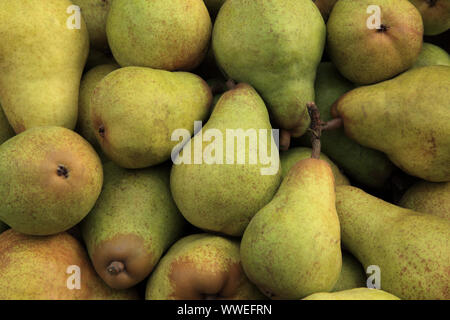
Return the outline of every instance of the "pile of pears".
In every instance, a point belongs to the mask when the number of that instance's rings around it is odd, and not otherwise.
[[[450,2],[446,0],[87,0],[0,0],[0,300],[125,300],[210,299],[257,300],[278,299],[301,300],[450,300],[450,57],[449,52]]]

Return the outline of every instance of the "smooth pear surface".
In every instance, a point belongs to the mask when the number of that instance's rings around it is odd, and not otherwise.
[[[351,254],[346,251],[342,251],[342,267],[340,275],[332,291],[334,292],[353,289],[356,288],[365,287],[367,280],[362,265]]]
[[[414,4],[421,13],[424,25],[424,33],[431,36],[440,34],[446,31],[450,28],[450,1],[446,0],[408,0],[413,4]]]
[[[421,67],[425,66],[440,65],[450,66],[450,55],[443,49],[435,45],[428,43],[423,43],[422,51],[413,66],[413,68]]]
[[[381,290],[365,288],[358,288],[336,292],[328,293],[329,292],[317,293],[313,294],[303,299],[304,300],[400,300],[399,298],[385,291]]]

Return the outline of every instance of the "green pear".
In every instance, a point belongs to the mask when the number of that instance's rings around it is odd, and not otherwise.
[[[89,47],[88,33],[84,21],[76,11],[68,12],[73,5],[70,0],[2,0],[0,4],[0,55],[1,59],[0,68],[0,99],[5,113],[13,129],[18,133],[37,126],[60,126],[73,129],[77,120],[79,84],[88,53]],[[72,21],[79,21],[78,25]]]
[[[423,25],[420,13],[408,0],[341,0],[336,3],[332,11],[327,24],[327,47],[330,58],[344,77],[357,84],[370,84],[389,79],[411,67],[417,59],[421,51],[423,34]],[[379,12],[380,24],[376,25],[377,12],[368,13],[373,6],[378,6]]]
[[[15,135],[14,131],[11,127],[5,115],[1,106],[0,104],[0,145]]]
[[[74,238],[66,233],[43,237],[24,235],[12,230],[0,234],[0,283],[0,300],[136,300],[138,296],[136,290],[124,290],[120,291],[109,288],[96,274],[82,245]]]
[[[241,244],[241,255],[243,268],[250,280],[254,283],[268,296],[274,299],[300,299],[313,293],[332,290],[339,277],[342,263],[340,241],[340,228],[335,206],[335,187],[333,173],[328,163],[320,159],[310,158],[298,162],[291,168],[271,202],[258,212],[251,221],[244,233]]]
[[[441,65],[450,66],[450,55],[446,51],[435,45],[428,43],[423,43],[422,50],[418,58],[412,67],[415,68],[424,66]]]
[[[340,275],[332,291],[333,292],[343,291],[366,286],[367,279],[361,264],[349,253],[346,251],[342,251],[342,267]]]
[[[381,290],[365,288],[353,288],[355,289],[345,290],[337,292],[328,293],[328,292],[319,293],[315,293],[303,299],[304,300],[400,300],[399,298],[385,291]]]
[[[373,188],[381,188],[386,182],[391,175],[394,167],[385,154],[370,148],[364,147],[347,137],[343,129],[340,128],[335,130],[323,131],[321,137],[321,145],[323,152],[327,154],[340,167],[352,178],[366,186]],[[327,121],[332,120],[331,107],[336,100],[343,95],[354,88],[352,84],[342,77],[332,63],[328,62],[322,62],[317,69],[317,76],[315,84],[316,96],[316,104],[319,109],[322,121]],[[301,145],[311,146],[309,135],[305,135],[300,138]]]
[[[81,12],[86,24],[89,35],[89,37],[91,48],[95,48],[103,51],[108,49],[108,43],[106,33],[106,23],[108,14],[112,0],[72,0],[73,3],[81,8]]]
[[[183,0],[159,0],[155,1],[139,0],[113,0],[107,20],[106,30],[108,41],[112,52],[116,60],[122,67],[137,66],[168,70],[168,71],[181,70],[189,71],[198,66],[205,56],[210,40],[212,25],[208,10],[202,0],[191,0],[187,2]]]
[[[8,226],[2,222],[0,220],[0,233],[1,233],[8,229]]]
[[[101,191],[103,180],[102,166],[99,158],[92,147],[82,137],[70,130],[60,127],[37,127],[28,130],[12,138],[0,146],[0,205],[0,219],[19,232],[34,235],[48,235],[65,231],[78,223],[87,215],[94,205]]]
[[[119,166],[132,169],[143,168],[161,163],[170,158],[172,149],[176,146],[178,142],[170,140],[174,131],[183,129],[192,135],[194,130],[194,121],[207,119],[212,98],[211,90],[204,80],[193,74],[185,72],[171,72],[141,67],[125,67],[112,72],[102,79],[95,89],[91,96],[91,118],[95,131],[96,137],[104,153]]]
[[[443,218],[450,219],[450,182],[434,183],[423,181],[415,184],[404,194],[399,203],[400,206],[406,208],[423,213],[426,213],[442,217]]]
[[[324,20],[327,21],[330,14],[337,0],[313,0],[313,1],[319,9],[321,13]]]
[[[280,183],[279,154],[272,133],[268,113],[263,101],[254,89],[246,84],[239,84],[234,89],[224,93],[217,103],[209,120],[199,133],[186,144],[174,162],[171,175],[171,188],[174,199],[183,216],[193,225],[204,230],[213,231],[235,236],[241,236],[254,214],[271,200]]]
[[[312,149],[308,148],[298,147],[297,148],[293,148],[280,154],[281,168],[281,175],[283,180],[286,177],[289,171],[298,161],[306,159],[311,157]],[[339,169],[323,152],[320,156],[320,159],[326,161],[330,166],[333,173],[336,185],[350,185],[349,181],[345,175],[341,173]]]
[[[342,119],[347,136],[364,146],[376,149],[387,154],[391,161],[408,174],[433,182],[441,182],[450,181],[450,124],[448,120],[449,107],[450,67],[446,66],[430,66],[410,70],[391,80],[377,84],[358,88],[349,92],[336,101],[332,108],[333,115]]]
[[[247,278],[241,267],[240,260],[239,244],[238,240],[207,234],[194,234],[181,239],[173,245],[162,259],[148,280],[146,291],[146,300],[258,300],[265,299],[263,295]]]
[[[111,162],[104,165],[105,180],[102,192],[94,208],[82,222],[82,234],[95,269],[100,276],[110,287],[119,289],[130,288],[138,283],[148,276],[166,249],[181,236],[184,220],[173,201],[170,191],[170,167],[166,166],[133,171],[120,168]]]
[[[363,265],[366,270],[368,266],[379,266],[381,288],[403,299],[450,299],[449,283],[450,279],[449,269],[450,265],[450,220],[428,214],[423,214],[396,206],[372,196],[357,188],[349,186],[337,186],[336,191],[336,207],[341,225],[342,241],[345,246]]]
[[[447,0],[408,0],[417,7],[421,14],[423,19],[424,27],[424,31],[425,35],[435,35],[440,34],[446,31],[450,28],[450,2]]]
[[[259,92],[266,103],[276,124],[282,129],[289,131],[292,136],[297,137],[305,133],[309,126],[310,120],[306,107],[307,102],[314,101],[314,82],[316,74],[316,69],[321,59],[324,47],[326,30],[324,22],[318,9],[311,0],[287,0],[283,1],[261,0],[234,0],[225,2],[218,15],[214,26],[212,43],[217,62],[227,76],[239,82],[245,82],[251,85]]]

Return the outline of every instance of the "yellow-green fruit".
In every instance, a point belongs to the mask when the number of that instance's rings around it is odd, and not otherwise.
[[[410,70],[391,80],[368,86],[360,87],[349,92],[336,101],[332,108],[333,116],[342,118],[346,135],[364,146],[376,149],[387,154],[391,161],[408,174],[433,182],[443,182],[450,181],[450,123],[448,119],[450,108],[449,102],[450,98],[450,66],[429,66]]]
[[[113,0],[107,20],[107,37],[112,52],[116,60],[122,67],[133,66],[140,66],[171,71],[178,70],[190,71],[199,65],[205,56],[208,49],[212,27],[210,16],[203,0],[154,0],[150,1],[142,0]]]
[[[399,298],[389,293],[382,290],[373,289],[365,288],[354,288],[356,289],[345,290],[337,292],[327,293],[329,292],[317,293],[313,294],[303,299],[304,300],[400,300]]]
[[[173,148],[177,145],[177,141],[171,141],[175,130],[184,130],[192,135],[194,131],[194,122],[205,120],[209,114],[212,97],[211,91],[206,82],[196,75],[185,72],[171,72],[141,67],[128,67],[116,70],[110,73],[100,81],[91,96],[91,120],[93,124],[97,140],[105,154],[118,165],[125,168],[143,168],[161,163],[169,159]]]
[[[11,127],[8,121],[5,116],[2,108],[0,104],[0,145],[15,135],[14,131]]]
[[[239,241],[208,234],[194,234],[186,237],[175,243],[161,260],[147,282],[146,300],[209,300],[213,299],[236,300],[259,300],[265,298],[260,291],[248,280],[243,271],[240,262]]]
[[[0,219],[19,232],[35,235],[46,235],[58,233],[67,230],[78,223],[87,215],[94,205],[101,191],[103,180],[102,166],[98,156],[88,142],[73,131],[60,127],[37,127],[28,130],[12,138],[0,146],[0,201]]]
[[[366,276],[363,269],[362,265],[349,253],[345,251],[342,251],[342,267],[341,272],[339,278],[334,287],[332,291],[334,292],[358,288],[366,286]]]
[[[137,293],[133,290],[120,291],[109,288],[96,274],[82,245],[74,238],[66,233],[42,237],[24,235],[9,229],[0,235],[0,300],[129,300],[138,298]],[[79,283],[79,289],[76,288]]]
[[[217,103],[209,120],[200,133],[186,143],[174,163],[171,175],[171,190],[175,201],[183,216],[193,225],[204,230],[218,232],[234,236],[241,236],[254,214],[271,200],[280,183],[279,154],[274,140],[267,110],[262,99],[252,87],[246,84],[239,84],[234,89],[224,93]]]
[[[91,259],[98,274],[110,287],[119,289],[130,288],[148,276],[166,249],[181,236],[184,220],[171,197],[169,184],[170,166],[160,166],[142,170],[131,170],[123,169],[110,162],[104,165],[105,180],[102,192],[94,208],[82,222],[82,233]]]
[[[400,206],[416,211],[439,216],[443,218],[450,219],[450,182],[442,183],[432,183],[423,181],[415,184],[405,193],[399,203]]]
[[[441,65],[450,66],[450,55],[446,51],[435,45],[428,43],[423,43],[422,50],[418,58],[414,64],[412,68],[422,67],[424,66]]]
[[[87,29],[83,19],[76,19],[77,11],[72,11],[69,15],[68,10],[73,6],[70,0],[1,0],[0,5],[0,44],[0,99],[5,113],[13,129],[18,133],[37,126],[60,126],[74,129],[77,120],[79,87],[81,76],[89,50],[89,42]],[[80,21],[78,27],[74,21]]]
[[[340,241],[340,229],[335,207],[335,187],[333,173],[328,163],[322,160],[309,158],[298,162],[291,169],[283,181],[273,200],[256,214],[246,229],[241,242],[241,255],[243,268],[250,280],[254,283],[268,296],[275,299],[300,299],[313,293],[332,290],[339,277],[342,263]]]
[[[310,120],[306,107],[307,102],[315,101],[314,84],[317,67],[321,59],[325,43],[326,29],[324,22],[319,10],[311,0],[286,0],[282,1],[264,0],[234,0],[225,2],[221,8],[215,22],[212,40],[213,49],[218,64],[227,76],[239,82],[249,83],[259,92],[270,110],[273,120],[280,128],[290,131],[291,135],[297,137],[305,133],[309,126]]]
[[[282,179],[284,179],[290,170],[298,161],[306,159],[311,157],[312,148],[305,148],[299,147],[297,148],[292,148],[285,152],[281,152],[280,156],[281,166],[281,170]],[[335,185],[350,185],[349,180],[341,173],[339,169],[325,154],[321,153],[320,158],[325,161],[329,164],[332,170],[335,180]]]
[[[450,276],[449,272],[450,264],[450,220],[428,214],[423,214],[396,206],[372,196],[357,188],[349,186],[337,186],[336,191],[336,207],[341,225],[342,243],[363,265],[365,269],[370,266],[379,266],[381,288],[403,299],[433,300],[438,299],[450,300]]]
[[[450,1],[446,0],[408,0],[414,4],[421,13],[424,25],[424,31],[425,35],[437,35],[442,33],[446,31],[450,28]]]

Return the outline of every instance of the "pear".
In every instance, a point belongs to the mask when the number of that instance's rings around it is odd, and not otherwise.
[[[349,186],[337,186],[336,191],[336,207],[341,225],[342,241],[345,246],[363,265],[365,269],[371,265],[379,267],[381,288],[403,299],[450,299],[449,281],[450,253],[450,220],[428,214],[423,214],[396,206],[372,196],[357,188]]]
[[[318,9],[311,0],[287,0],[283,1],[261,0],[234,0],[225,2],[218,15],[214,26],[212,42],[214,53],[218,64],[227,76],[239,82],[245,82],[251,85],[259,92],[269,108],[274,121],[280,128],[288,131],[292,136],[297,137],[305,133],[309,126],[310,120],[306,107],[306,103],[314,100],[314,82],[316,74],[316,69],[321,59],[324,47],[326,30],[324,22]]]
[[[443,218],[450,219],[450,182],[436,183],[422,181],[415,184],[404,194],[399,203],[400,206],[406,208],[423,213],[426,213],[442,217]]]
[[[199,133],[186,144],[174,162],[171,175],[171,190],[175,201],[182,214],[190,223],[199,228],[240,237],[254,214],[271,200],[280,183],[279,154],[271,130],[268,112],[262,99],[252,87],[246,84],[239,84],[234,89],[224,93],[217,103],[209,120]]]
[[[446,51],[435,45],[428,43],[423,43],[422,50],[418,58],[412,67],[415,68],[424,66],[441,65],[450,66],[450,55]]]
[[[264,299],[263,294],[248,280],[243,271],[240,262],[239,241],[208,234],[194,234],[181,239],[175,243],[161,260],[148,280],[146,291],[146,300],[153,300],[256,300]]]
[[[399,298],[385,291],[381,290],[365,288],[353,288],[355,289],[345,290],[337,292],[328,293],[328,292],[319,293],[315,293],[303,299],[304,300],[400,300]]]
[[[91,96],[91,120],[95,130],[95,135],[104,153],[119,166],[132,169],[141,168],[159,164],[169,159],[173,148],[178,144],[170,139],[175,130],[187,130],[191,135],[194,130],[194,122],[204,120],[209,114],[209,109],[212,99],[211,91],[206,82],[196,75],[185,72],[171,72],[141,67],[126,67],[114,71],[105,76],[96,87]]]
[[[190,71],[199,65],[205,56],[210,40],[212,25],[208,10],[202,0],[191,0],[187,2],[183,0],[158,0],[154,1],[140,0],[113,0],[107,20],[106,30],[108,41],[114,57],[122,67],[135,66],[147,67],[171,71],[178,70]]]
[[[360,87],[349,92],[336,101],[332,108],[333,115],[342,119],[346,135],[364,146],[376,149],[387,154],[391,161],[408,174],[433,182],[441,182],[450,181],[450,125],[448,121],[449,108],[450,66],[429,66],[410,70],[391,80],[370,86]]]
[[[0,104],[0,145],[15,135],[14,131],[11,127],[5,115],[1,106]]]
[[[327,23],[327,47],[330,58],[344,77],[357,84],[371,84],[389,79],[410,68],[417,59],[422,48],[423,25],[420,13],[408,0],[339,0],[334,7]],[[371,23],[376,21],[376,12],[372,10],[372,16],[366,12],[370,6],[378,6],[380,19],[378,26]]]
[[[342,267],[340,275],[332,291],[333,292],[343,291],[366,286],[366,276],[363,269],[361,264],[349,253],[346,251],[342,251]]]
[[[138,283],[148,276],[166,249],[181,236],[184,220],[172,199],[169,182],[170,167],[162,166],[133,171],[120,168],[110,162],[104,165],[105,180],[102,192],[94,208],[82,222],[82,234],[92,261],[97,272],[100,276],[110,287],[119,289],[130,288]]]
[[[281,175],[283,180],[286,177],[289,171],[298,161],[306,159],[311,157],[312,149],[308,148],[298,147],[297,148],[293,148],[280,154],[281,168]],[[330,166],[333,173],[336,185],[350,185],[349,180],[345,176],[339,169],[323,152],[320,156],[320,159],[326,161]]]
[[[408,0],[417,7],[421,14],[423,19],[424,27],[424,31],[425,35],[437,35],[442,33],[446,31],[450,28],[450,2],[447,0]]]
[[[133,290],[120,291],[111,289],[97,276],[82,245],[74,238],[66,233],[43,237],[25,235],[9,229],[0,235],[0,300],[7,300],[132,300],[138,299],[137,293]],[[80,286],[76,288],[77,282]]]
[[[313,0],[313,1],[319,9],[321,13],[324,20],[327,21],[330,14],[337,0]]]
[[[37,127],[28,130],[12,138],[0,146],[0,199],[0,219],[19,232],[34,235],[48,235],[65,231],[78,223],[87,215],[94,205],[101,191],[103,180],[102,166],[99,158],[92,147],[82,137],[70,130],[60,127]]]
[[[370,148],[364,147],[352,140],[348,138],[342,128],[322,132],[321,139],[321,143],[322,151],[330,157],[337,165],[343,169],[346,174],[365,186],[380,189],[391,175],[394,167],[385,154]],[[316,103],[323,121],[328,121],[333,119],[331,112],[331,106],[338,98],[354,88],[352,84],[342,77],[332,63],[328,62],[322,62],[317,69],[317,76],[315,84],[316,96]],[[309,137],[305,135],[300,138],[300,143],[307,146],[311,145]],[[339,184],[337,180],[335,184]]]
[[[111,4],[112,0],[72,0],[73,3],[81,8],[81,12],[86,24],[89,35],[89,37],[91,48],[95,48],[99,50],[104,51],[108,49],[108,43],[106,33],[106,23],[108,14]]]
[[[79,26],[72,26],[72,21],[76,21],[77,12],[67,13],[72,5],[70,0],[2,0],[0,4],[0,55],[1,59],[0,68],[0,99],[5,113],[15,132],[19,133],[36,126],[60,126],[73,129],[77,120],[79,84],[88,53],[89,47],[88,33],[83,18],[79,19]]]

